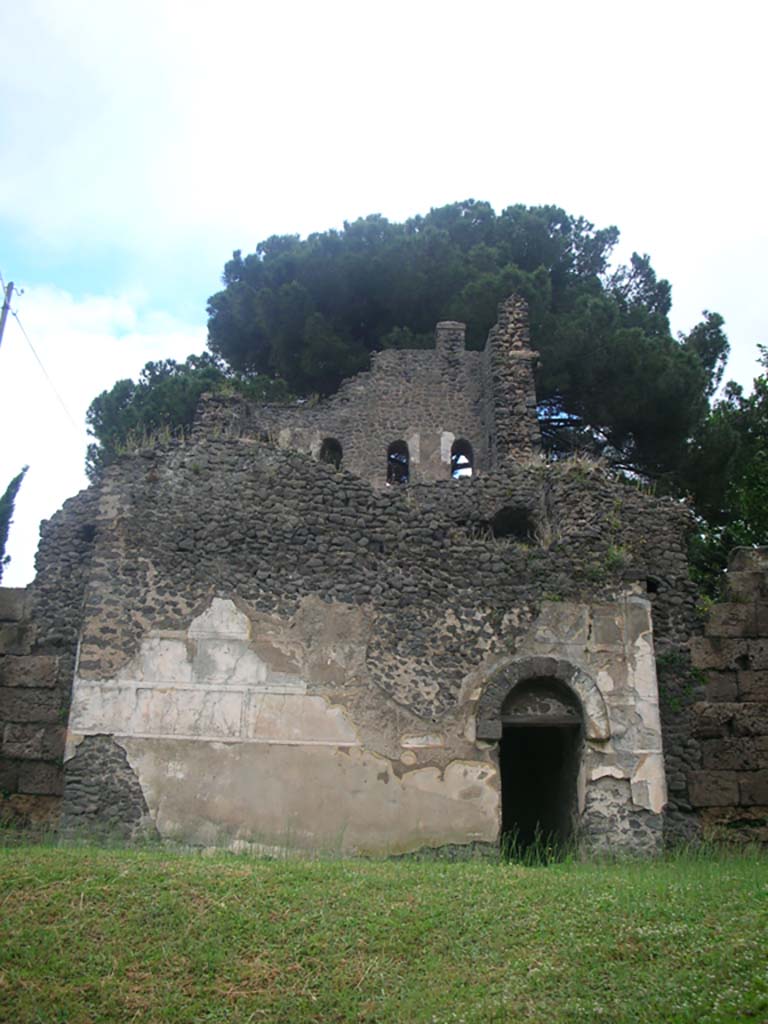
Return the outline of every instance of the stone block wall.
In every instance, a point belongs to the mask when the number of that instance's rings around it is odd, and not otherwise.
[[[727,585],[728,600],[711,608],[703,636],[694,638],[691,645],[693,666],[702,674],[703,698],[693,705],[692,732],[700,751],[700,767],[688,773],[689,802],[699,810],[704,833],[712,837],[768,842],[768,548],[748,549],[736,549],[730,560]]]
[[[35,582],[26,589],[0,588],[0,820],[21,825],[52,825],[57,819],[63,787],[62,759],[78,642],[83,620],[83,597],[95,532],[96,492],[86,491],[65,503],[64,507],[42,527],[42,537],[37,556],[38,573]]]
[[[3,588],[0,595],[0,819],[24,822],[42,822],[55,815],[62,788],[61,758],[63,753],[64,728],[59,685],[59,660],[56,656],[32,654],[34,627],[29,616],[29,593],[24,589]]]

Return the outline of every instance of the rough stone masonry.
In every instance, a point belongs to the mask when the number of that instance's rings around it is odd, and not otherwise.
[[[255,405],[236,397],[205,396],[189,439],[137,449],[106,469],[98,483],[70,500],[42,529],[35,581],[24,591],[0,590],[0,783],[4,816],[130,836],[146,832],[188,843],[254,849],[293,847],[363,853],[404,853],[426,847],[494,848],[504,833],[519,843],[575,841],[591,849],[654,851],[668,834],[691,835],[699,828],[709,754],[687,692],[699,684],[687,658],[696,602],[684,554],[689,515],[683,504],[653,497],[580,458],[552,464],[542,460],[525,304],[514,296],[502,304],[483,353],[465,351],[463,324],[438,323],[435,350],[378,352],[370,367],[321,404]],[[735,769],[739,800],[766,801]],[[660,701],[656,667],[675,666]]]

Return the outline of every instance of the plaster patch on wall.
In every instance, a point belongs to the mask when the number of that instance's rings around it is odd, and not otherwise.
[[[85,680],[76,676],[73,688],[66,756],[71,757],[79,740],[85,735],[105,734],[136,737],[181,738],[242,742],[257,739],[266,742],[355,745],[359,742],[355,728],[340,707],[331,707],[324,697],[307,695],[307,683],[299,676],[275,670],[251,649],[249,637],[252,631],[250,621],[231,601],[214,598],[209,608],[192,622],[187,635],[155,633],[145,637],[136,656],[111,679]],[[336,645],[332,628],[324,646],[319,639],[313,651],[327,666],[337,652],[341,660],[354,661],[341,640]],[[302,635],[322,632],[323,622],[336,613],[325,605],[325,619],[311,607],[304,608],[304,621],[296,632]]]
[[[443,748],[446,744],[446,740],[444,735],[440,734],[425,734],[421,735],[406,735],[401,738],[401,746],[405,748]]]
[[[359,747],[343,751],[327,746],[289,746],[252,743],[233,745],[220,743],[130,738],[121,741],[139,778],[154,821],[161,835],[207,846],[220,845],[232,847],[244,842],[305,849],[336,849],[342,852],[401,853],[427,846],[496,840],[499,820],[499,793],[495,769],[487,763],[454,761],[444,771],[431,767],[407,771],[399,778],[389,760]]]
[[[536,644],[553,644],[560,647],[566,644],[585,645],[589,634],[589,609],[586,605],[567,602],[557,602],[543,601],[540,615],[536,622],[532,638]]]
[[[245,736],[249,739],[278,742],[285,741],[358,745],[359,741],[355,728],[340,707],[330,707],[324,697],[286,694],[280,695],[249,692],[245,712]]]
[[[418,465],[421,460],[421,456],[420,433],[415,431],[410,433],[407,437],[409,460],[414,464]]]
[[[626,773],[619,767],[615,765],[604,765],[592,769],[589,774],[590,781],[596,781],[601,778],[610,777],[618,779],[622,779],[626,778]]]
[[[649,607],[648,602],[635,599],[630,602],[635,606],[633,618],[640,626],[638,633],[632,638],[629,661],[631,681],[639,696],[647,700],[658,702],[658,688]],[[645,622],[641,622],[644,614]]]
[[[448,431],[443,431],[440,436],[440,456],[441,462],[450,465],[452,448],[455,439],[455,435]]]
[[[214,597],[207,609],[194,619],[190,625],[188,632],[189,639],[222,639],[227,638],[248,641],[251,637],[251,628],[249,618],[241,612],[231,600]]]
[[[637,805],[659,814],[667,803],[666,783],[663,757],[661,753],[654,751],[641,755],[636,769],[631,778],[631,789],[633,802]]]

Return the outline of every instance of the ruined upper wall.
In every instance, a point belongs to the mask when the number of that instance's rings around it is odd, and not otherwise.
[[[472,479],[378,491],[362,480],[304,455],[245,438],[204,439],[123,459],[107,469],[101,491],[99,519],[80,655],[82,673],[110,674],[121,661],[132,656],[143,633],[150,628],[183,628],[213,594],[240,595],[254,610],[291,616],[306,595],[371,607],[377,618],[376,636],[371,639],[369,671],[375,686],[418,714],[439,715],[452,706],[462,678],[503,634],[509,638],[542,598],[554,600],[611,595],[627,572],[664,581],[653,598],[666,634],[685,639],[691,605],[683,538],[685,511],[673,502],[649,498],[638,490],[577,466],[526,465]]]
[[[499,305],[499,318],[482,353],[465,351],[465,325],[450,320],[437,324],[434,350],[386,350],[372,355],[371,370],[344,381],[336,394],[316,405],[305,403],[288,406],[262,405],[235,398],[208,395],[201,404],[196,426],[197,435],[225,432],[254,437],[269,436],[280,446],[319,457],[323,441],[330,437],[341,445],[344,468],[378,488],[387,483],[387,450],[394,441],[408,444],[411,483],[434,483],[451,477],[451,453],[454,442],[461,439],[471,445],[475,473],[483,473],[503,463],[525,459],[540,449],[533,370],[536,356],[528,344],[527,307],[523,300],[513,296]]]
[[[484,353],[484,386],[486,413],[487,440],[491,465],[498,466],[536,454],[541,449],[541,435],[536,413],[536,397],[534,371],[538,354],[530,348],[527,302],[514,294],[499,305],[497,324],[490,330]]]

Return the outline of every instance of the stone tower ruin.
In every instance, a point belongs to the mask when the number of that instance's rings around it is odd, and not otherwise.
[[[700,728],[723,729],[728,715],[700,710],[708,682],[686,670],[689,639],[697,627],[685,553],[688,511],[580,458],[552,464],[542,459],[525,303],[514,296],[502,304],[483,353],[465,350],[463,324],[438,323],[434,350],[377,352],[368,371],[346,381],[334,396],[318,404],[258,405],[235,396],[205,395],[190,437],[138,449],[107,468],[98,483],[70,500],[42,529],[35,581],[25,591],[0,591],[0,776],[4,815],[132,836],[143,832],[198,845],[256,849],[292,847],[389,854],[433,848],[495,849],[504,834],[525,846],[537,837],[599,849],[654,852],[668,833],[689,834],[699,828],[701,800],[728,798],[723,820],[758,819],[764,766],[755,753],[750,785],[706,773]],[[670,664],[672,700],[660,701],[657,671]],[[711,645],[697,658],[727,657]]]

